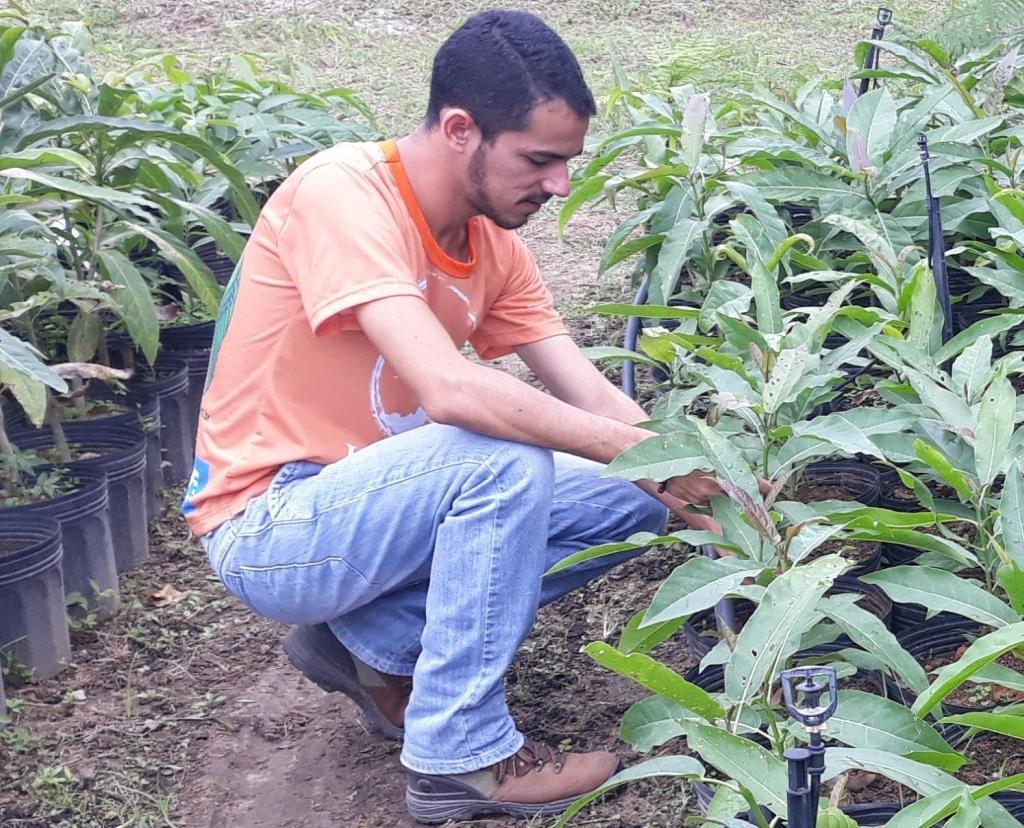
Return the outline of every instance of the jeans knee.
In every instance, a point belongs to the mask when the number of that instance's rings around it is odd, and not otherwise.
[[[528,492],[550,499],[554,484],[554,460],[552,451],[541,447],[464,431],[460,429],[460,437],[471,444],[484,469],[498,481],[500,487],[520,494]]]

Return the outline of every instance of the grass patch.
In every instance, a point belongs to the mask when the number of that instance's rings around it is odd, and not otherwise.
[[[63,0],[38,0],[33,9],[50,20],[84,19],[92,25],[101,64],[121,65],[139,48],[171,51],[187,57],[194,68],[211,65],[230,53],[283,54],[310,64],[314,86],[345,85],[354,89],[374,107],[387,131],[398,133],[414,126],[425,107],[432,56],[445,37],[471,13],[495,5],[479,0],[456,4],[445,0],[386,0],[382,3],[353,0],[340,8],[327,0],[230,0],[214,5],[193,0],[94,0],[83,5]],[[837,78],[850,64],[853,44],[870,33],[877,3],[864,0],[828,3],[817,0],[787,4],[752,4],[735,0],[653,4],[634,0],[572,0],[559,4],[523,0],[516,6],[543,16],[573,48],[591,85],[600,96],[610,88],[614,61],[643,84],[659,87],[687,81],[712,88],[756,82],[785,87],[817,73]],[[896,31],[912,32],[926,27],[952,8],[953,0],[913,0],[896,8]]]

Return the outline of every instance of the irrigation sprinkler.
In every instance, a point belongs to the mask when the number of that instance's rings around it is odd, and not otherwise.
[[[787,792],[788,824],[791,828],[816,828],[817,822],[820,780],[825,768],[825,749],[821,735],[829,718],[835,713],[837,706],[837,675],[834,667],[829,666],[794,667],[782,672],[781,679],[785,707],[792,718],[804,725],[809,735],[809,746],[790,748],[785,753],[789,774],[789,783]],[[828,693],[828,704],[822,705],[821,700],[824,693]]]
[[[893,13],[890,9],[879,6],[876,17],[876,25],[873,27],[870,40],[875,41],[883,39],[886,27],[892,23]],[[866,71],[878,69],[879,61],[879,49],[871,44],[865,60],[863,68]],[[872,85],[872,78],[865,77],[861,79],[858,95],[864,95]],[[874,81],[874,88],[878,86],[877,77]]]

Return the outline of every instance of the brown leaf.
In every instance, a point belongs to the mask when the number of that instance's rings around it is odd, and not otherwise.
[[[84,379],[97,379],[101,380],[118,379],[129,379],[132,375],[132,371],[128,369],[117,369],[98,364],[79,362],[68,362],[51,366],[54,371],[63,378],[76,377]]]
[[[847,790],[854,793],[863,791],[873,782],[877,779],[877,774],[871,773],[864,771],[853,771],[848,775],[846,786]]]
[[[186,594],[176,589],[172,585],[168,584],[150,596],[154,604],[158,606],[167,606],[172,605],[184,600]]]

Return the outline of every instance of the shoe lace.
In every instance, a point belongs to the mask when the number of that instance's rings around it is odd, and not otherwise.
[[[534,740],[527,739],[517,753],[503,760],[496,764],[496,780],[499,785],[508,776],[519,777],[531,772],[540,772],[549,763],[553,766],[555,773],[560,773],[564,765],[564,754],[545,744]]]

